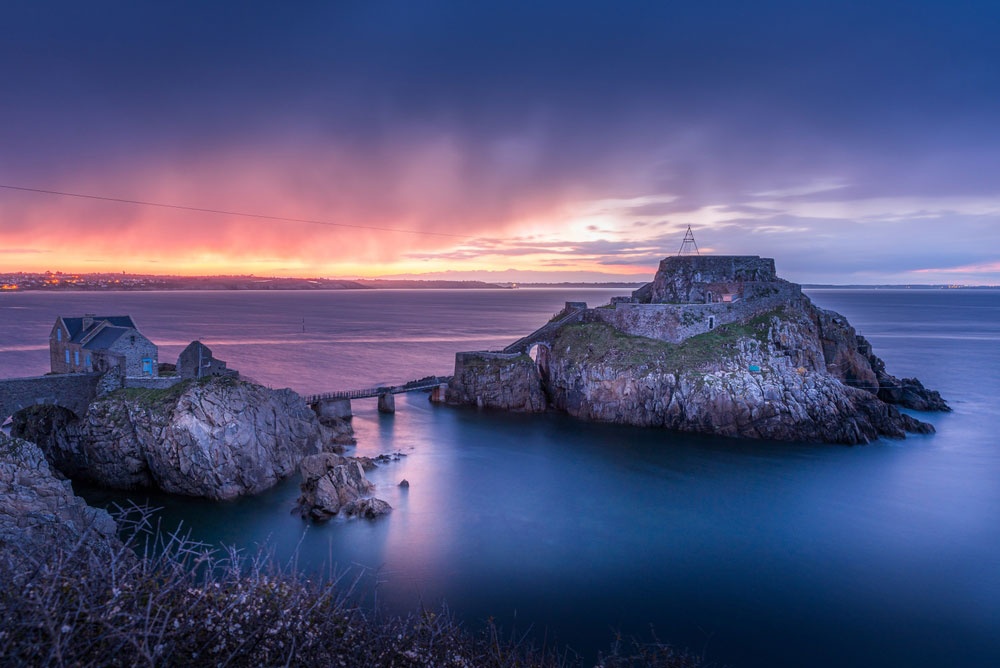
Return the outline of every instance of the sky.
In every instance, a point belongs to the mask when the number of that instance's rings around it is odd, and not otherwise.
[[[648,280],[661,258],[677,253],[689,224],[703,253],[773,256],[782,277],[809,283],[1000,283],[1000,2],[974,2],[630,1],[380,2],[39,2],[6,4],[0,32],[0,185],[189,207],[178,209],[0,188],[0,270],[346,277],[420,277],[495,280]]]

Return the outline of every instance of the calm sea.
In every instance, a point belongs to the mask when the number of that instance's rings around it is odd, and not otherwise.
[[[154,495],[168,524],[182,521],[199,539],[250,546],[269,540],[286,556],[299,546],[301,565],[317,570],[330,561],[376,572],[378,601],[397,611],[445,602],[472,627],[488,616],[574,648],[589,658],[607,646],[614,631],[648,638],[651,625],[659,637],[729,666],[1000,666],[1000,418],[1000,291],[815,291],[809,292],[818,305],[844,312],[898,376],[916,376],[948,398],[954,413],[926,415],[939,433],[857,447],[738,441],[577,422],[560,415],[522,416],[431,406],[422,393],[398,398],[395,416],[378,416],[372,399],[354,402],[358,454],[402,451],[409,456],[369,474],[395,511],[380,522],[340,521],[310,527],[289,513],[298,485],[293,479],[256,498],[221,504]],[[0,376],[32,375],[47,371],[47,335],[56,314],[131,313],[167,362],[196,337],[232,366],[265,384],[310,392],[368,386],[451,372],[455,350],[498,348],[546,321],[567,300],[602,303],[618,291],[584,290],[493,291],[34,293],[0,295]],[[89,490],[91,502],[106,502],[114,496]],[[412,484],[407,492],[395,486],[404,477]]]

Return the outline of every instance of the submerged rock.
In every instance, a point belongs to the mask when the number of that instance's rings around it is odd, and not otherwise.
[[[345,515],[359,517],[365,519],[375,519],[381,516],[389,513],[392,509],[390,505],[383,500],[372,497],[357,499],[345,505],[344,510]]]
[[[260,492],[294,472],[302,458],[322,451],[327,441],[314,413],[293,390],[275,390],[231,378],[215,378],[208,381],[184,383],[168,390],[124,390],[92,403],[81,420],[61,409],[26,410],[15,416],[14,432],[38,442],[54,465],[67,476],[89,480],[103,486],[122,489],[155,487],[167,492],[222,500]]]

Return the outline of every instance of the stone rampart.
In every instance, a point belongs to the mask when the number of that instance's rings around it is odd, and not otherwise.
[[[604,322],[627,334],[677,343],[725,324],[741,322],[785,305],[798,303],[801,296],[801,286],[784,281],[746,283],[744,298],[732,302],[716,303],[666,304],[646,304],[623,302],[614,303],[612,308],[591,309],[586,312],[585,321]]]
[[[177,376],[151,377],[127,377],[123,379],[123,386],[127,388],[152,389],[167,389],[183,381],[184,378]]]
[[[663,259],[652,282],[633,292],[635,300],[644,303],[705,303],[722,296],[713,294],[722,288],[722,292],[740,292],[746,283],[768,283],[778,281],[773,259],[756,256],[674,256]]]
[[[66,408],[78,416],[84,415],[90,402],[97,396],[97,390],[101,374],[58,374],[45,376],[22,378],[12,378],[0,380],[0,422],[22,409],[35,405],[56,405]]]
[[[526,350],[524,351],[511,352],[495,351],[482,351],[460,352],[456,353],[456,371],[460,366],[464,366],[468,362],[475,363],[476,360],[513,360],[526,355]]]
[[[566,302],[563,310],[556,314],[552,320],[538,329],[503,349],[503,353],[518,355],[527,352],[534,344],[542,342],[549,342],[554,335],[564,326],[573,322],[581,322],[588,310],[586,302]]]

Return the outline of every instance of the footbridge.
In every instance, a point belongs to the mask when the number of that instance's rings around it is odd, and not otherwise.
[[[79,373],[77,374],[56,374],[34,377],[0,379],[0,423],[19,411],[35,405],[54,405],[68,409],[78,416],[84,415],[90,402],[96,398],[102,373]]]
[[[451,378],[447,376],[433,376],[405,383],[400,385],[382,386],[351,390],[342,390],[325,393],[304,396],[305,401],[320,414],[327,412],[327,407],[337,406],[333,413],[340,417],[350,416],[350,399],[378,398],[378,411],[385,413],[391,413],[395,411],[393,395],[410,392],[435,390],[446,384]]]

